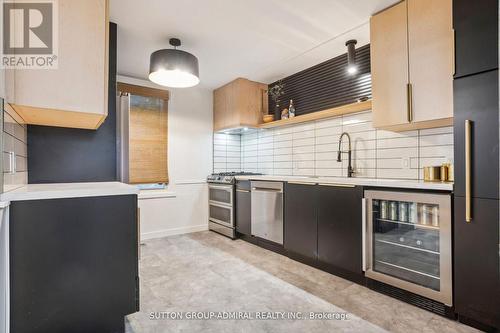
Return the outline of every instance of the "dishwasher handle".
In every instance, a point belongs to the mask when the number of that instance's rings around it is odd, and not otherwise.
[[[252,187],[252,191],[263,192],[281,193],[283,193],[284,192],[280,189],[273,188],[257,187]]]

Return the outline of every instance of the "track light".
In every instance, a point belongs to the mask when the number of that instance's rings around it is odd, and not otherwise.
[[[347,54],[348,60],[347,72],[351,75],[353,75],[357,73],[358,69],[356,63],[356,58],[355,60],[356,54],[355,45],[357,44],[357,40],[348,40],[345,45],[346,45],[348,50]]]

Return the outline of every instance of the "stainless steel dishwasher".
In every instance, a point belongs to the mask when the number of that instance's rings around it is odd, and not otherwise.
[[[251,181],[251,233],[252,235],[283,245],[283,182]]]

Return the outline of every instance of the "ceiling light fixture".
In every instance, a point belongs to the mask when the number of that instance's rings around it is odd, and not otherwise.
[[[348,50],[347,54],[348,60],[347,72],[351,75],[354,75],[358,70],[356,63],[356,54],[355,45],[357,44],[357,40],[348,40],[345,45],[346,45]]]
[[[160,85],[175,88],[185,88],[195,86],[200,82],[199,77],[199,70],[198,59],[193,54],[176,49],[181,45],[181,41],[176,38],[172,38],[168,41],[175,49],[163,49],[153,52],[150,57],[150,62],[149,79],[153,82]]]

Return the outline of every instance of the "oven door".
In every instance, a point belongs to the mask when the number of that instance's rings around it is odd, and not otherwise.
[[[233,185],[217,185],[209,184],[209,220],[211,221],[230,228],[234,228],[234,212],[233,208],[234,196],[234,189]]]
[[[209,220],[227,227],[232,228],[234,227],[234,217],[233,208],[230,206],[217,204],[209,201]]]
[[[233,185],[220,185],[208,184],[209,194],[209,202],[219,205],[233,206],[233,195],[234,189]]]

